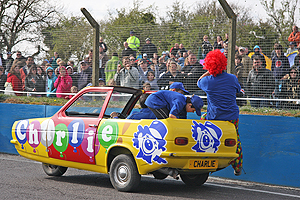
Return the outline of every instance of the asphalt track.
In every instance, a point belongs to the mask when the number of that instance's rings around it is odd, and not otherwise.
[[[0,154],[0,199],[57,199],[124,199],[145,199],[149,200],[156,199],[173,199],[229,199],[271,199],[273,200],[278,199],[282,200],[287,199],[300,199],[300,188],[295,188],[262,184],[250,182],[225,179],[210,177],[208,181],[201,187],[187,187],[180,179],[176,180],[172,178],[168,178],[164,180],[157,180],[150,176],[143,176],[138,192],[130,193],[118,192],[111,185],[108,175],[69,168],[67,172],[61,177],[49,177],[42,171],[41,163],[35,162],[19,156],[6,154]]]

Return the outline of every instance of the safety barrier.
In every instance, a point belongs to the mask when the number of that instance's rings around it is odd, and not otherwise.
[[[241,139],[244,157],[244,164],[243,168],[246,173],[238,177],[233,174],[233,169],[230,167],[212,174],[214,176],[257,182],[296,187],[300,187],[300,174],[297,167],[300,166],[300,118],[289,117],[269,116],[245,115],[240,115],[239,131]],[[59,110],[59,106],[36,105],[14,104],[10,104],[0,103],[0,108],[2,115],[0,122],[0,152],[17,154],[14,145],[10,144],[11,136],[11,128],[14,121],[28,118],[49,117]],[[188,118],[200,119],[197,115],[188,113]]]

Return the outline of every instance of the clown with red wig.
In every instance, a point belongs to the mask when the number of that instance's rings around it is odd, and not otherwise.
[[[241,173],[243,158],[241,144],[239,135],[238,131],[239,113],[239,108],[236,103],[236,95],[241,89],[241,87],[236,76],[232,74],[226,73],[227,59],[224,55],[220,50],[215,50],[208,53],[204,61],[204,69],[209,70],[201,76],[198,81],[197,84],[199,88],[206,92],[207,96],[207,104],[208,102],[207,113],[201,118],[208,120],[219,120],[228,121],[234,124],[236,128],[238,141],[237,144],[237,152],[240,156],[234,160],[230,163],[234,169],[235,175],[240,175]]]

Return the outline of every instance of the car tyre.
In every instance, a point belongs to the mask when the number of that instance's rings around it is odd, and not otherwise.
[[[42,163],[42,167],[45,173],[50,176],[61,176],[67,171],[68,167],[65,167],[53,165],[45,163]]]
[[[182,180],[186,185],[191,186],[198,186],[202,185],[207,181],[209,174],[210,173],[206,173],[204,174],[180,174],[180,176]]]
[[[110,180],[114,188],[118,190],[119,191],[127,192],[136,190],[139,185],[141,179],[141,175],[138,172],[135,162],[132,157],[133,156],[122,154],[117,156],[113,159],[113,160],[110,167]]]

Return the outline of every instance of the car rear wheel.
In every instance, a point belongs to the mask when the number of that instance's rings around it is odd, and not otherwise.
[[[61,176],[66,172],[68,168],[66,167],[58,166],[45,163],[42,163],[42,167],[45,173],[50,176]]]
[[[110,167],[110,180],[114,188],[118,190],[119,191],[123,191],[125,192],[130,191],[134,191],[139,185],[141,179],[141,175],[138,172],[136,165],[134,161],[130,155],[121,154],[121,155],[116,156],[113,160]]]
[[[207,181],[209,174],[210,173],[206,173],[204,174],[180,174],[180,176],[182,180],[186,185],[191,186],[198,186],[202,185]]]

